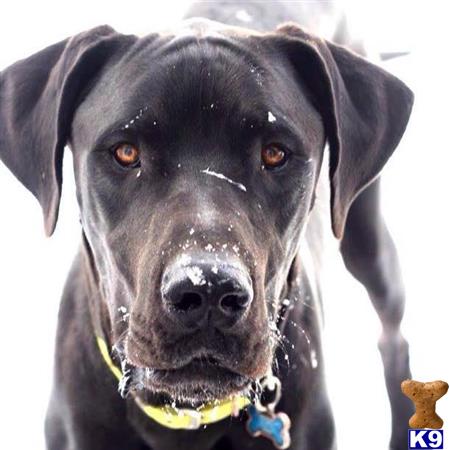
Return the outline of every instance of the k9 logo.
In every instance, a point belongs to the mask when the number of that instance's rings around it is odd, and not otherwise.
[[[443,430],[437,430],[415,429],[408,429],[408,448],[412,450],[415,449],[443,449]]]

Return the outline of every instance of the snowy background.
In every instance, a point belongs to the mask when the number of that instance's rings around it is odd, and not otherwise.
[[[409,128],[399,148],[385,170],[383,180],[383,207],[387,221],[397,244],[403,268],[408,304],[403,330],[411,345],[411,360],[414,378],[424,381],[439,379],[450,381],[449,345],[450,279],[450,199],[449,91],[450,73],[447,61],[449,39],[445,32],[444,19],[449,16],[437,2],[418,3],[414,10],[410,2],[378,2],[358,6],[356,2],[346,2],[354,27],[370,41],[372,47],[382,50],[411,50],[410,56],[388,62],[385,66],[407,82],[416,94],[416,102]],[[0,163],[0,340],[1,344],[0,377],[2,396],[0,403],[0,448],[44,450],[43,421],[51,384],[54,337],[58,305],[63,285],[80,237],[70,157],[66,154],[61,215],[55,235],[50,240],[44,237],[40,207],[34,199]],[[379,450],[387,447],[390,417],[381,364],[376,345],[380,330],[378,320],[362,287],[347,274],[337,252],[331,251],[329,261],[327,281],[325,350],[328,385],[337,423],[339,447],[346,450],[360,449]],[[63,38],[99,24],[108,23],[120,31],[141,34],[170,23],[182,16],[188,1],[123,2],[85,1],[72,2],[43,0],[29,3],[15,0],[2,4],[0,20],[0,69]],[[438,402],[438,413],[450,424],[450,394]]]

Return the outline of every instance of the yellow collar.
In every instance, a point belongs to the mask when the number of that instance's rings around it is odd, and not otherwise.
[[[214,423],[233,415],[235,415],[241,410],[250,404],[250,400],[244,396],[234,396],[207,404],[197,409],[175,408],[169,405],[158,407],[143,403],[138,397],[134,397],[136,403],[147,416],[161,425],[171,429],[196,429],[203,425]],[[119,381],[122,377],[122,372],[114,363],[111,359],[107,344],[101,337],[97,336],[97,343],[101,354],[105,362],[111,371]]]

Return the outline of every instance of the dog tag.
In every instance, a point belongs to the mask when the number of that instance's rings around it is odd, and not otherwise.
[[[281,397],[281,381],[270,372],[261,382],[261,388],[267,392],[272,394],[273,400],[266,405],[261,404],[261,398],[247,409],[248,417],[246,426],[249,434],[254,437],[262,436],[271,440],[274,446],[279,449],[286,449],[290,446],[291,442],[290,434],[289,430],[291,425],[288,415],[282,412],[275,413],[275,408]]]
[[[249,416],[247,422],[247,429],[250,435],[254,437],[262,436],[270,439],[275,447],[279,449],[287,449],[290,445],[291,442],[289,430],[291,424],[288,416],[284,412],[274,413],[269,410],[265,412],[260,411],[252,404],[247,411]]]

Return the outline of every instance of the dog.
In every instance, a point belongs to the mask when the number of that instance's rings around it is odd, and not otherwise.
[[[326,450],[336,448],[334,423],[325,387],[321,346],[321,303],[319,274],[326,220],[321,205],[327,194],[332,227],[348,270],[365,286],[383,326],[380,348],[392,413],[391,449],[405,449],[405,431],[413,405],[401,394],[400,381],[410,377],[407,343],[399,331],[404,309],[404,296],[396,251],[379,209],[379,174],[404,134],[413,104],[413,94],[401,81],[344,46],[319,38],[298,25],[314,28],[318,16],[334,13],[320,2],[287,6],[280,3],[256,3],[220,2],[196,4],[179,27],[142,37],[121,34],[107,26],[94,28],[58,43],[5,69],[0,75],[0,158],[42,205],[46,233],[51,236],[56,224],[62,184],[62,160],[65,145],[72,151],[83,238],[64,290],[59,316],[54,383],[46,421],[46,437],[49,450],[179,449],[213,450],[290,448]],[[336,20],[336,40],[362,53]]]

